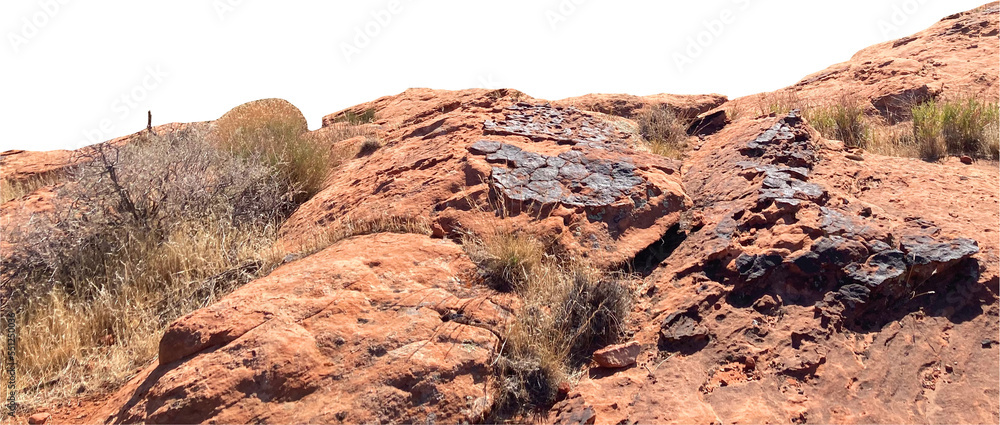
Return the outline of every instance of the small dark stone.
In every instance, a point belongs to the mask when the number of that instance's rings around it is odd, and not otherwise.
[[[744,253],[739,256],[736,260],[736,265],[739,272],[746,281],[752,281],[760,278],[767,274],[772,269],[776,267],[782,263],[782,257],[776,254],[754,255],[748,255]]]
[[[893,282],[902,276],[906,270],[905,254],[897,250],[889,250],[871,256],[864,265],[859,265],[855,263],[850,264],[845,270],[850,278],[858,283],[870,288],[876,288],[888,282]]]
[[[853,240],[849,240],[839,236],[833,236],[829,237],[821,237],[814,242],[811,248],[812,251],[819,255],[819,258],[822,263],[834,265],[838,267],[843,267],[852,262],[859,261],[869,256],[869,252],[865,246],[859,242]]]
[[[816,274],[822,271],[822,262],[819,255],[815,252],[807,252],[794,258],[792,262],[803,274],[810,275]]]
[[[664,321],[661,326],[660,334],[663,341],[672,344],[681,344],[690,342],[693,340],[708,339],[709,335],[708,329],[699,323],[695,318],[691,317],[685,313],[671,313]]]

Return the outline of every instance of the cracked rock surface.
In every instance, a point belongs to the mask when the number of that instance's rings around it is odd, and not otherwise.
[[[294,251],[318,232],[374,216],[419,220],[431,227],[430,235],[383,233],[349,238],[283,266],[216,302],[173,321],[160,341],[159,356],[120,389],[67,410],[53,409],[52,423],[477,423],[490,418],[492,368],[508,322],[519,313],[519,299],[477,283],[478,271],[458,243],[464,234],[486,234],[501,225],[545,238],[554,252],[574,254],[602,268],[629,268],[642,257],[650,266],[636,277],[636,301],[621,345],[594,348],[598,355],[559,390],[566,397],[538,416],[515,421],[562,423],[1000,423],[1000,342],[1000,241],[1000,173],[994,165],[947,159],[935,163],[864,153],[864,161],[851,160],[842,143],[823,139],[800,114],[719,116],[720,97],[595,95],[548,103],[509,89],[452,91],[413,89],[329,115],[315,137],[334,131],[338,117],[375,110],[377,119],[364,127],[378,134],[384,146],[369,155],[350,159],[329,177],[327,188],[299,208],[281,230],[280,250]],[[806,101],[856,94],[872,104],[872,114],[890,113],[901,96],[963,91],[996,93],[999,6],[993,4],[946,18],[922,33],[872,47],[789,88]],[[666,105],[679,113],[711,117],[711,131],[695,131],[683,163],[639,150],[631,116],[654,105]],[[30,208],[46,195],[42,188],[23,200]],[[0,164],[14,164],[27,157],[15,152]],[[794,60],[795,54],[783,51],[770,59]]]

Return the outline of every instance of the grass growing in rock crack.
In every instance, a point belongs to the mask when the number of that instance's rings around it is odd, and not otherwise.
[[[688,120],[678,116],[672,109],[666,106],[652,106],[637,113],[635,119],[639,127],[639,132],[651,153],[671,158],[681,158],[686,147]]]
[[[430,225],[424,220],[419,218],[385,215],[375,215],[358,218],[346,217],[340,220],[333,226],[313,232],[313,236],[304,241],[296,248],[295,257],[304,257],[320,251],[342,240],[355,236],[382,233],[409,233],[427,235],[431,235],[432,231]]]
[[[592,349],[618,341],[624,330],[624,320],[631,308],[633,296],[623,276],[596,269],[586,262],[573,258],[561,258],[548,253],[544,244],[533,236],[509,230],[501,225],[488,235],[465,235],[463,246],[472,259],[477,263],[486,282],[498,290],[508,290],[520,296],[521,305],[516,315],[504,330],[494,364],[494,402],[491,419],[501,421],[546,409],[555,402],[559,384],[567,380],[568,376],[588,360]]]

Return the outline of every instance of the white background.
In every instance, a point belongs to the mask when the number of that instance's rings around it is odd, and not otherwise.
[[[916,33],[949,14],[974,8],[985,0],[847,0],[826,2],[793,0],[642,1],[559,0],[477,1],[389,0],[382,1],[256,0],[1,0],[0,26],[5,42],[0,51],[0,150],[74,148],[144,129],[147,109],[153,111],[154,124],[212,120],[244,101],[270,97],[286,98],[303,110],[312,128],[319,127],[323,115],[414,86],[447,89],[512,87],[539,98],[556,99],[590,93],[721,93],[730,98],[790,86],[806,75],[845,60],[866,46]]]

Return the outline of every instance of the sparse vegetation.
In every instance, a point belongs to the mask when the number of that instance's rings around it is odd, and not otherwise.
[[[1000,148],[1000,141],[997,137],[997,122],[1000,117],[1000,111],[996,102],[983,102],[971,97],[967,97],[948,101],[929,101],[912,108],[914,141],[921,156],[926,159],[936,159],[946,154],[966,155],[996,159]]]
[[[429,224],[418,218],[387,215],[375,215],[361,218],[346,217],[338,221],[336,225],[315,232],[313,237],[302,242],[297,249],[297,256],[304,257],[320,251],[342,240],[355,236],[379,233],[408,233],[430,235],[431,229]]]
[[[63,177],[59,172],[50,172],[32,176],[23,180],[16,180],[0,179],[0,204],[8,202],[22,197],[33,192],[42,187],[54,185],[62,181]]]
[[[802,103],[794,91],[781,90],[775,92],[758,94],[755,98],[755,103],[752,110],[759,116],[776,115],[784,115],[795,109],[802,109]]]
[[[833,105],[806,109],[804,113],[810,124],[826,138],[843,141],[848,147],[865,147],[871,138],[871,132],[865,116],[865,109],[860,101],[845,98]]]
[[[367,124],[375,121],[376,110],[373,108],[368,108],[360,113],[350,110],[346,111],[334,120],[334,122],[341,123],[345,123],[353,125]]]
[[[688,121],[678,116],[673,110],[665,106],[655,106],[638,112],[635,119],[639,126],[639,133],[646,142],[647,146],[652,153],[672,158],[680,158],[686,145]]]
[[[872,152],[883,155],[906,157],[920,157],[919,153],[915,149],[916,145],[914,141],[912,124],[908,123],[902,123],[895,125],[871,125],[871,138],[865,146],[866,149]]]
[[[559,384],[568,379],[572,372],[588,360],[593,349],[617,341],[624,331],[624,320],[631,307],[633,296],[621,276],[609,274],[574,258],[561,258],[546,252],[545,244],[532,236],[499,227],[492,234],[481,236],[467,235],[462,243],[470,257],[479,264],[486,282],[498,290],[511,290],[520,297],[521,305],[515,317],[501,334],[502,343],[494,365],[494,420],[523,415],[547,408],[555,401]]]
[[[307,126],[305,118],[295,106],[281,99],[265,99],[244,104],[232,109],[216,121],[213,137],[220,146],[244,157],[258,157],[267,164],[275,167],[294,184],[297,190],[296,199],[300,201],[309,198],[320,190],[330,169],[330,154],[328,145],[315,142],[315,138],[306,136]]]
[[[278,262],[272,246],[280,223],[292,209],[291,195],[299,189],[260,156],[237,157],[216,148],[196,131],[183,131],[120,147],[98,144],[87,161],[71,171],[54,198],[51,212],[36,212],[16,227],[4,227],[4,237],[12,248],[4,260],[3,311],[14,311],[19,332],[17,360],[22,406],[30,406],[32,402],[91,392],[120,383],[155,356],[162,329],[178,316],[204,306],[238,286],[271,270]]]
[[[366,156],[370,155],[382,147],[382,143],[376,136],[372,135],[366,135],[364,140],[361,144],[358,150],[358,156]]]

